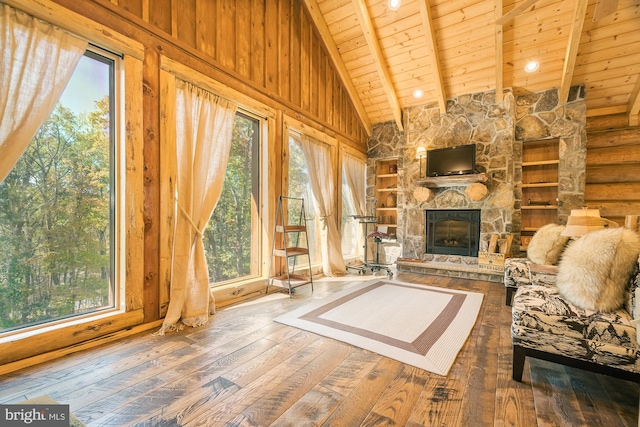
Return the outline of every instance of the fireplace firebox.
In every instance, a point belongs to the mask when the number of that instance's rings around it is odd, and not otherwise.
[[[473,210],[466,209],[462,210],[426,210],[426,253],[468,256],[478,256],[480,227],[480,210]]]

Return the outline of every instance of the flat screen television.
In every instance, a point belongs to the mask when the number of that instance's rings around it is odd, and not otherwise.
[[[427,160],[426,173],[429,177],[471,174],[476,173],[476,144],[469,144],[467,145],[429,150],[427,153]]]

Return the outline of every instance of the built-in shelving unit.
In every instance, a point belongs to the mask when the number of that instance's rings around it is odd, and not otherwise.
[[[544,225],[551,223],[557,223],[558,197],[559,139],[548,139],[546,140],[524,141],[522,152],[522,196],[521,211],[522,225],[521,229],[522,241],[522,249],[526,249],[526,243],[535,232]]]
[[[398,158],[388,158],[382,159],[376,161],[376,216],[378,226],[387,226],[390,237],[394,238],[396,234],[397,223],[398,170]]]

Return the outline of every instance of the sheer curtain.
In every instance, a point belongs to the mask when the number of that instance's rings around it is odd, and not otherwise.
[[[364,161],[347,153],[343,153],[343,169],[346,183],[348,187],[356,213],[356,215],[365,216],[366,208],[365,185],[365,168],[366,166]],[[365,238],[363,228],[359,223],[357,228],[358,232],[357,239],[359,248],[363,247]],[[364,255],[363,251],[360,255]]]
[[[87,42],[76,37],[62,30],[6,5],[0,5],[0,52],[2,59],[0,66],[0,183],[5,179],[26,149],[40,127],[52,111],[87,47]]]
[[[346,269],[341,249],[340,233],[337,226],[335,174],[332,166],[329,146],[306,135],[301,136],[301,147],[304,154],[308,169],[310,182],[316,204],[322,222],[321,239],[323,271],[326,276],[342,275],[346,273]]]
[[[236,106],[227,101],[189,83],[176,79],[176,125],[177,185],[177,210],[169,307],[162,327],[157,333],[161,335],[168,331],[181,329],[182,325],[197,326],[205,324],[215,309],[215,302],[210,291],[209,278],[204,249],[202,234],[210,219],[221,194],[231,146]]]

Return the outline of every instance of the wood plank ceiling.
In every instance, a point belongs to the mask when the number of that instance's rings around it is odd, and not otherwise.
[[[364,124],[395,121],[402,130],[402,108],[435,103],[444,111],[446,98],[510,86],[516,94],[559,88],[561,100],[566,98],[570,85],[584,84],[586,88],[587,116],[593,116],[625,112],[629,117],[629,125],[637,125],[640,108],[640,0],[617,0],[597,0],[402,0],[399,10],[390,10],[387,0],[303,0],[336,65]],[[525,72],[525,65],[532,60],[539,61],[539,69],[531,73]],[[418,99],[413,96],[415,90],[423,90],[424,96]]]

